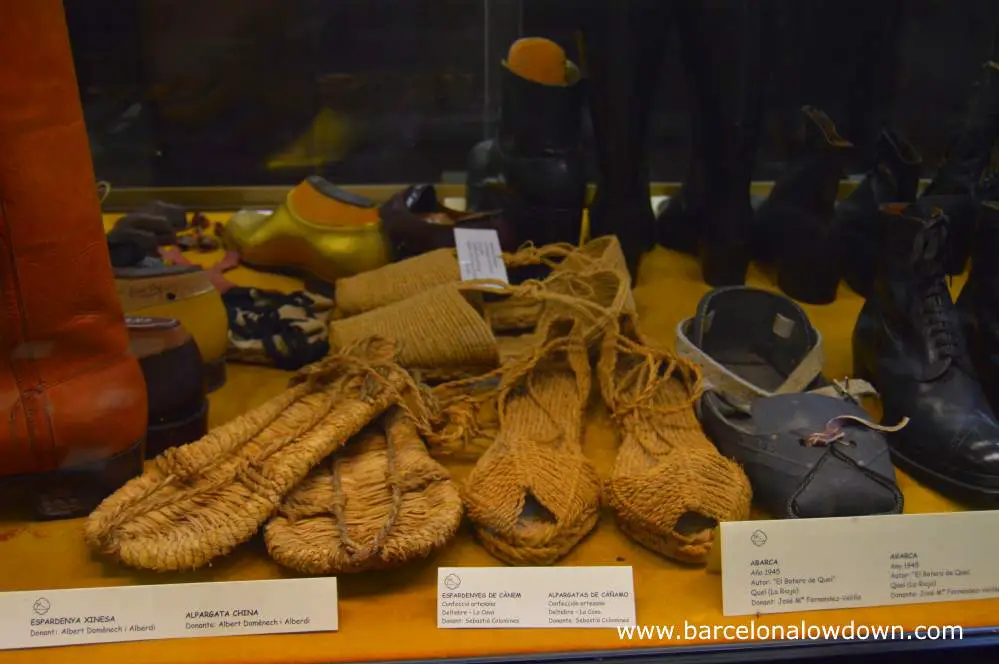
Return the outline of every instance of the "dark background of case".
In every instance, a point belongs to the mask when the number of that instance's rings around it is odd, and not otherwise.
[[[315,169],[340,184],[461,181],[469,147],[495,130],[499,110],[498,63],[517,36],[541,35],[555,39],[578,59],[577,17],[582,0],[66,0],[65,4],[98,177],[119,186],[221,186],[295,183],[311,169],[267,170],[266,158],[305,132],[323,105],[344,116],[351,146],[342,159]],[[765,136],[757,162],[757,179],[771,179],[781,170],[788,119],[805,102],[825,109],[860,148],[855,169],[863,169],[864,148],[885,121],[900,131],[922,152],[927,176],[943,156],[949,134],[959,125],[982,62],[995,56],[999,0],[758,0],[771,5],[776,16]],[[652,181],[681,181],[686,171],[689,103],[672,26],[664,26],[662,38],[670,44],[656,81],[657,99],[649,138]]]

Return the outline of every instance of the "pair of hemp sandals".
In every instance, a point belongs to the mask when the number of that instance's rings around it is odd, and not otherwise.
[[[215,429],[197,442],[167,450],[148,465],[145,473],[111,495],[87,518],[84,537],[92,547],[133,567],[164,572],[197,569],[252,538],[263,527],[267,550],[278,563],[306,573],[325,574],[388,568],[427,555],[446,543],[455,532],[462,516],[460,494],[444,468],[430,457],[407,410],[419,391],[409,375],[394,360],[395,346],[384,339],[370,339],[347,348],[299,371],[286,390],[259,407]]]
[[[454,250],[440,250],[337,282],[337,317],[330,325],[331,356],[301,371],[286,392],[190,445],[168,451],[145,473],[108,498],[87,521],[86,536],[91,546],[132,566],[160,570],[195,569],[251,538],[262,526],[269,553],[279,563],[307,573],[323,574],[386,568],[429,555],[453,537],[465,509],[481,542],[493,555],[510,564],[545,565],[561,559],[596,526],[602,503],[611,507],[622,530],[642,545],[676,560],[705,562],[717,522],[747,518],[752,494],[739,465],[722,457],[702,433],[692,407],[701,387],[696,365],[654,347],[640,334],[625,261],[616,237],[604,237],[577,248],[564,245],[525,248],[505,258],[508,267],[542,266],[549,274],[517,285],[462,281]],[[604,481],[581,449],[586,416],[594,381],[622,436],[611,477]],[[452,442],[485,433],[491,441],[460,489],[428,452],[453,452]],[[496,429],[486,431],[475,412],[484,402],[494,405]]]

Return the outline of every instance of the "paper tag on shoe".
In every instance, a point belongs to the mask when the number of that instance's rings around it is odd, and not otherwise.
[[[509,283],[508,277],[497,232],[493,229],[479,229],[455,228],[454,233],[461,278],[465,281],[485,279]]]
[[[721,523],[722,540],[723,612],[727,616],[939,602],[999,597],[999,560],[994,553],[999,545],[999,511],[729,522]]]
[[[634,625],[636,617],[632,566],[597,566],[593,567],[480,567],[438,568],[438,628],[605,628]]]
[[[337,582],[335,577],[253,581],[155,585],[100,588],[9,592],[0,593],[0,650],[160,639],[327,631],[338,630]]]

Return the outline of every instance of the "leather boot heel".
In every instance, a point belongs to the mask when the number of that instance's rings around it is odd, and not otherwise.
[[[204,365],[205,385],[205,390],[210,393],[215,391],[223,387],[227,380],[227,367],[226,358],[223,357]]]
[[[582,233],[582,207],[568,208],[528,209],[525,216],[535,224],[538,239],[535,243],[541,246],[554,243],[567,242],[574,244],[579,244]]]
[[[657,205],[655,212],[656,218],[656,241],[664,247],[690,255],[696,255],[704,229],[698,224],[697,217],[690,210],[687,198],[692,196],[686,184],[684,189],[665,199]]]
[[[701,254],[702,275],[705,283],[713,287],[718,287],[744,284],[749,264],[748,243],[730,247],[723,247],[709,244],[704,247]]]
[[[90,513],[108,496],[130,479],[142,474],[146,440],[143,438],[129,448],[112,457],[84,465],[50,471],[30,478],[34,514],[39,519],[63,519],[84,516]]]
[[[699,253],[702,270],[702,278],[708,284],[714,287],[735,286],[744,284],[750,260],[750,253],[753,212],[747,201],[744,205],[737,195],[733,194],[722,201],[716,201],[704,207],[705,220],[715,220],[704,231]]]
[[[512,227],[516,229],[517,242],[532,241],[536,246],[564,242],[578,245],[582,230],[582,206],[569,208],[563,207],[544,207],[532,204],[519,197],[511,195],[505,198],[503,209],[506,217]]]
[[[794,232],[785,242],[778,260],[778,286],[787,295],[797,300],[811,304],[828,304],[835,300],[841,275],[840,255],[837,246],[827,228],[819,224],[800,223],[793,228]]]
[[[208,426],[208,403],[206,399],[199,409],[183,417],[169,421],[149,425],[147,432],[146,458],[153,458],[164,452],[168,448],[185,444],[199,439],[204,436]]]

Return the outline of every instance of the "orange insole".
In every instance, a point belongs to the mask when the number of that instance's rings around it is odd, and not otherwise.
[[[289,194],[288,202],[292,212],[305,221],[317,225],[333,227],[354,227],[365,226],[378,223],[379,218],[377,207],[359,207],[342,202],[321,193],[307,182],[303,182],[294,188]]]

